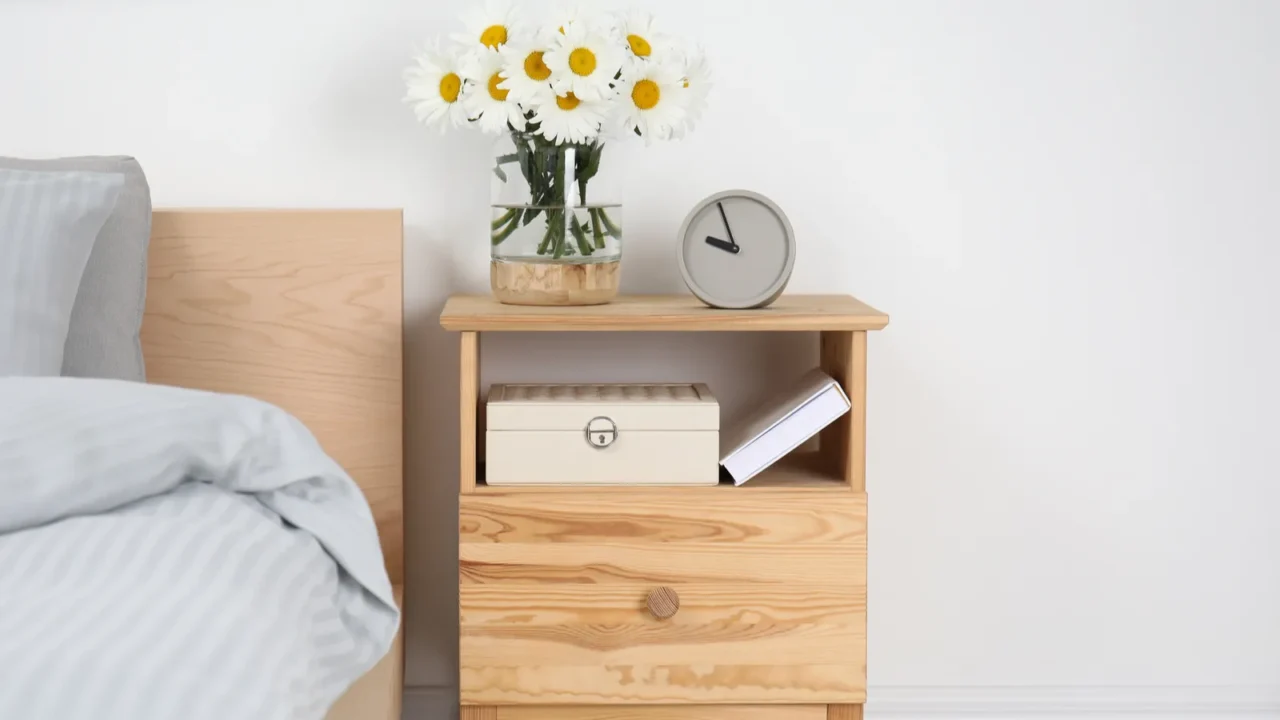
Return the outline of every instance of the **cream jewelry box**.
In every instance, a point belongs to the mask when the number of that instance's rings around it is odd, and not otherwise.
[[[488,485],[716,485],[719,479],[719,404],[705,384],[606,384],[540,385],[494,384],[486,399],[485,475]]]

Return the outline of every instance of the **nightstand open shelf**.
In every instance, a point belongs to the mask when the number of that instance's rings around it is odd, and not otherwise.
[[[460,333],[460,388],[459,567],[461,720],[673,720],[860,720],[866,696],[867,504],[865,478],[867,335],[886,326],[888,316],[847,295],[790,295],[764,310],[711,310],[690,296],[632,296],[594,307],[528,307],[501,305],[488,296],[455,296],[445,304],[441,326]],[[480,449],[480,332],[558,332],[805,332],[817,335],[819,366],[841,384],[853,409],[820,433],[816,451],[795,452],[739,488],[725,481],[715,486],[487,486]]]
[[[485,483],[483,462],[477,464],[476,493],[553,493],[593,491],[598,492],[625,491],[683,495],[731,492],[805,491],[810,492],[848,492],[849,488],[837,470],[824,467],[821,456],[816,452],[809,451],[792,453],[742,486],[737,486],[723,478],[719,484],[714,486],[657,486],[647,487],[625,486],[491,486]]]

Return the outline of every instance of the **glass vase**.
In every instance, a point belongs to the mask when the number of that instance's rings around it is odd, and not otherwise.
[[[494,296],[502,303],[524,305],[591,305],[608,303],[617,295],[620,272],[622,225],[619,176],[607,161],[604,143],[558,145],[531,133],[511,133],[501,137],[495,145],[491,200],[491,285]]]

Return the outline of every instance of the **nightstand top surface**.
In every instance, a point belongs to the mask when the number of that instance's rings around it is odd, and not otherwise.
[[[889,316],[848,295],[812,295],[792,294],[783,296],[766,308],[744,310],[711,309],[691,295],[622,295],[609,304],[592,306],[554,307],[503,305],[488,295],[454,295],[446,303],[439,320],[445,329],[455,331],[840,331],[879,330],[887,325]]]

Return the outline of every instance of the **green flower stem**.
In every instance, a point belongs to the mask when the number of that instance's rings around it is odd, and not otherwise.
[[[566,147],[562,146],[548,145],[546,183],[548,204],[557,209],[548,212],[548,223],[551,227],[553,239],[552,255],[554,260],[564,256],[566,241],[565,203],[567,190],[566,186],[567,164]]]
[[[510,221],[513,216],[520,212],[520,210],[513,208],[507,210],[501,217],[491,222],[491,230],[496,232]]]
[[[550,250],[553,234],[552,216],[555,212],[548,209],[547,216],[546,231],[542,240],[537,249],[537,255],[546,255]]]
[[[577,146],[575,173],[577,177],[579,192],[579,204],[587,205],[587,184],[598,172],[604,145],[597,143],[590,144]]]
[[[621,239],[622,233],[621,228],[614,224],[607,213],[604,207],[598,209],[598,218],[604,223],[605,231],[608,235],[617,239]]]
[[[583,227],[575,214],[570,214],[571,220],[570,229],[575,239],[579,253],[583,255],[592,255],[593,248],[587,237]]]
[[[588,211],[591,219],[591,228],[593,236],[594,244],[595,249],[605,249],[605,240],[603,231],[602,222],[599,217],[599,209],[593,208]]]
[[[563,256],[565,251],[566,235],[562,210],[556,210],[553,226],[554,247],[553,248],[553,259],[559,259]]]
[[[512,212],[505,226],[500,230],[492,234],[491,241],[493,245],[498,245],[507,239],[519,226],[519,221],[520,217],[518,212]]]
[[[513,152],[495,157],[495,165],[517,164],[528,186],[529,195],[526,204],[515,212],[514,218],[517,225],[529,225],[541,215],[546,231],[535,249],[539,256],[557,260],[566,256],[589,255],[606,247],[608,237],[621,237],[621,230],[602,209],[586,206],[588,183],[598,172],[603,151],[603,144],[557,145],[536,134],[512,132]],[[507,216],[503,213],[493,224],[495,241],[509,237],[514,231]],[[579,216],[565,205],[570,193],[575,193],[576,204],[587,210],[587,216]]]

